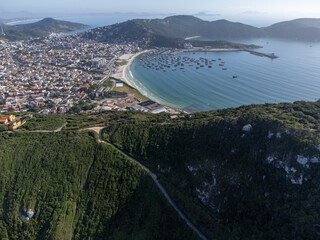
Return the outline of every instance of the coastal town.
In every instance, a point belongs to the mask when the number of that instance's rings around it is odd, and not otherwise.
[[[141,111],[155,113],[176,111],[150,100],[139,93],[127,78],[125,71],[135,57],[142,52],[136,43],[124,44],[99,43],[89,40],[84,40],[75,35],[53,34],[43,39],[35,39],[27,41],[9,42],[0,41],[0,112],[31,112],[47,114],[93,113],[114,110],[124,110]]]

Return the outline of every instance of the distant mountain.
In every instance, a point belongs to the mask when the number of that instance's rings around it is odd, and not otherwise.
[[[82,35],[86,38],[94,39],[98,41],[119,42],[134,42],[138,41],[153,46],[168,46],[174,47],[181,46],[186,37],[200,36],[205,38],[221,40],[266,37],[285,38],[312,41],[320,41],[320,19],[301,19],[280,23],[264,28],[259,28],[244,24],[225,20],[219,20],[210,22],[202,20],[193,16],[180,15],[169,17],[162,19],[138,19],[132,20],[122,23],[90,30]]]
[[[2,27],[5,33],[1,35],[10,41],[23,40],[30,39],[28,38],[44,37],[48,35],[53,32],[55,33],[73,31],[79,29],[85,28],[86,25],[64,21],[54,19],[50,18],[46,18],[34,23],[27,24],[13,25],[9,25],[3,24]]]
[[[212,22],[204,21],[195,17],[182,15],[180,16],[174,16],[161,19],[138,19],[132,20],[122,23],[90,30],[82,35],[86,38],[94,39],[98,41],[106,41],[110,42],[117,41],[130,42],[137,41],[144,42],[147,44],[155,46],[167,46],[178,47],[187,37],[198,36],[220,39],[237,38],[248,38],[260,36],[263,36],[263,31],[258,28],[239,23],[230,22],[226,20],[221,20]]]
[[[268,36],[272,37],[283,38],[287,38],[297,40],[316,41],[320,41],[320,19],[298,19],[290,21],[282,22],[275,24],[263,29],[263,30],[267,32]]]
[[[147,29],[150,29],[157,34],[167,36],[173,38],[184,38],[194,36],[201,36],[215,38],[230,38],[249,37],[256,36],[260,30],[257,28],[244,24],[231,22],[226,20],[220,20],[212,22],[204,21],[198,18],[191,16],[183,16],[178,16],[168,17],[164,19],[146,20],[134,20],[136,23],[141,25]]]

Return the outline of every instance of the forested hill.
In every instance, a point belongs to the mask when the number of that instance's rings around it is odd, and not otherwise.
[[[320,41],[320,36],[319,19],[301,19],[280,23],[264,28],[259,28],[236,22],[232,22],[225,20],[207,21],[191,16],[182,15],[169,17],[162,19],[137,19],[109,26],[94,29],[82,34],[86,38],[94,39],[98,41],[106,41],[110,42],[115,41],[131,42],[136,41],[153,46],[175,46],[184,41],[185,38],[199,36],[205,38],[221,40],[266,37],[282,38],[294,40]]]
[[[297,102],[293,104],[265,105],[248,106],[235,109],[229,109],[183,116],[178,116],[159,123],[132,117],[132,121],[112,124],[105,129],[104,137],[134,156],[154,171],[177,203],[199,229],[211,239],[318,239],[320,235],[320,144],[320,103]]]
[[[39,240],[48,239],[64,240],[79,239],[146,239],[198,239],[195,235],[169,204],[144,170],[112,147],[105,144],[98,144],[94,135],[87,132],[67,131],[57,133],[0,133],[0,163],[1,167],[0,178],[0,239],[35,239]]]
[[[254,105],[208,112],[175,115],[132,112],[112,112],[104,114],[86,115],[35,115],[21,128],[13,132],[1,131],[0,136],[0,239],[191,239],[198,239],[196,234],[190,229],[171,206],[146,171],[111,145],[98,142],[98,135],[88,131],[78,131],[95,126],[104,127],[102,137],[150,168],[176,204],[198,229],[210,239],[318,239],[320,235],[320,102],[298,102],[291,104],[276,104]],[[53,130],[65,125],[61,132],[32,132],[36,130]]]
[[[25,40],[32,38],[44,37],[52,33],[56,33],[72,31],[84,28],[86,27],[86,25],[64,21],[54,19],[50,18],[46,18],[34,23],[26,24],[12,25],[2,24],[3,29],[4,33],[0,37],[6,39],[10,41]]]
[[[204,21],[198,18],[191,16],[183,16],[174,16],[161,19],[139,19],[131,20],[126,22],[103,27],[90,30],[84,33],[83,37],[97,40],[98,41],[106,41],[139,42],[153,46],[169,46],[176,47],[182,43],[186,37],[200,36],[225,40],[232,38],[251,37],[262,36],[262,32],[257,28],[248,25],[221,20],[212,22]]]

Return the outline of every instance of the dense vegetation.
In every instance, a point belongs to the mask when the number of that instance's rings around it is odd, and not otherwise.
[[[98,136],[90,132],[77,130],[95,126],[105,126],[103,137],[133,156],[152,170],[179,207],[209,239],[318,239],[320,232],[320,159],[320,101],[315,103],[297,102],[293,104],[272,104],[245,106],[239,108],[172,116],[168,114],[152,114],[136,112],[111,112],[107,114],[85,115],[62,115],[52,116],[34,115],[23,128],[13,132],[0,132],[0,239],[198,239],[168,203],[146,172],[110,145],[97,143]],[[63,131],[55,133],[36,133],[29,130],[54,129],[62,124],[66,124]],[[27,209],[32,209],[36,214],[28,221],[21,221],[20,216],[26,216]],[[242,129],[249,124],[253,127]]]
[[[28,122],[18,129],[16,131],[20,132],[40,130],[56,130],[65,125],[65,129],[71,130],[82,129],[91,127],[99,125],[105,125],[106,121],[110,121],[113,119],[119,119],[122,114],[121,112],[112,112],[108,114],[81,114],[59,115],[47,115],[35,114],[26,121]]]
[[[181,239],[186,238],[197,239],[194,234],[178,216],[164,198],[150,178],[140,167],[129,160],[112,147],[105,144],[98,144],[94,135],[86,132],[66,131],[54,134],[38,133],[2,133],[0,137],[0,163],[1,167],[0,178],[0,239],[127,239]],[[23,223],[18,216],[26,215],[26,209],[32,209],[35,213],[33,218]]]
[[[55,33],[66,32],[84,28],[86,27],[86,25],[53,19],[51,18],[46,18],[42,20],[34,23],[27,24],[13,25],[2,25],[5,33],[2,37],[10,41],[25,40],[32,38],[39,38],[44,37],[54,32]]]
[[[163,47],[182,47],[185,38],[196,36],[200,36],[205,38],[221,40],[235,39],[252,38],[266,37],[283,38],[295,40],[314,41],[320,41],[320,36],[319,19],[299,19],[287,22],[283,22],[264,28],[259,28],[240,23],[232,22],[225,20],[219,20],[210,22],[191,16],[173,16],[162,19],[136,19],[122,23],[90,30],[81,35],[85,38],[94,39],[103,42],[140,42],[141,45]]]
[[[235,109],[228,109],[191,115],[180,115],[176,118],[163,121],[131,117],[109,125],[104,132],[104,138],[139,159],[155,172],[179,206],[210,239],[315,239],[319,238],[320,208],[320,201],[319,151],[320,103],[298,102],[293,104],[272,104],[247,106]],[[242,127],[250,123],[253,130],[246,132]]]
[[[65,124],[65,119],[63,116],[53,115],[33,115],[32,118],[28,118],[27,121],[19,130],[55,130],[59,128]]]

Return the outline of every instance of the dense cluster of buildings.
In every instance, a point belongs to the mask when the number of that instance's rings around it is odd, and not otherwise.
[[[134,45],[109,44],[99,43],[88,40],[84,40],[75,35],[67,35],[54,34],[43,40],[38,39],[29,41],[5,43],[0,43],[0,112],[15,111],[26,111],[41,110],[45,113],[66,113],[81,100],[85,102],[92,86],[103,83],[110,75],[114,73],[116,67],[114,63],[119,56],[136,51],[138,47]]]
[[[61,114],[72,113],[85,103],[89,106],[96,104],[95,108],[88,110],[81,110],[89,113],[93,112],[115,110],[127,110],[157,113],[173,110],[151,101],[143,102],[133,94],[120,90],[127,87],[123,82],[116,80],[110,80],[109,84],[104,84],[118,69],[116,62],[121,56],[131,54],[140,50],[137,44],[131,44],[101,43],[90,40],[85,40],[76,35],[52,34],[44,39],[34,39],[29,41],[13,42],[0,42],[0,112],[30,111],[45,114]],[[9,128],[15,129],[25,122],[6,119],[2,119]]]

